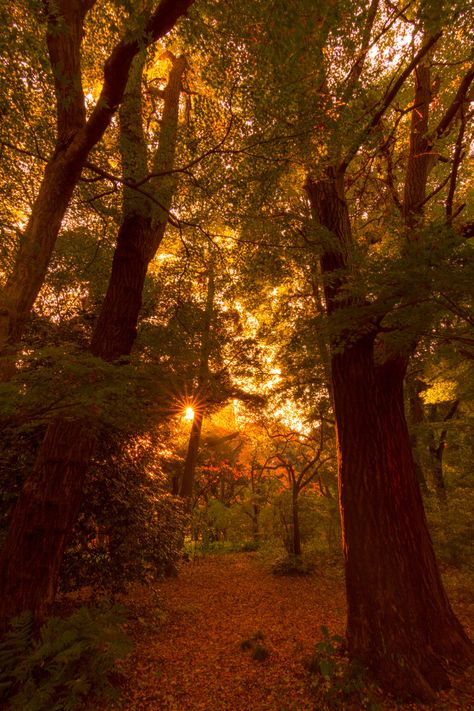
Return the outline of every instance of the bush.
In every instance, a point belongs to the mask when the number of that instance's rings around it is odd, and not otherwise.
[[[113,441],[104,443],[102,447],[102,460],[96,463],[94,470],[87,484],[83,507],[73,533],[73,539],[65,554],[61,570],[61,591],[71,591],[87,586],[109,592],[121,591],[131,582],[146,582],[176,572],[177,563],[181,556],[182,538],[187,518],[183,508],[182,500],[165,493],[159,472],[154,471],[150,459],[154,452],[152,448],[140,447],[140,443],[130,440],[124,447]]]
[[[271,569],[272,569],[273,574],[284,576],[300,576],[311,575],[315,570],[315,564],[301,556],[290,555],[285,557],[277,559],[273,564]]]
[[[244,651],[251,651],[251,658],[257,661],[265,661],[270,656],[270,652],[263,643],[265,636],[261,630],[256,631],[250,638],[242,640],[239,647]]]
[[[322,625],[321,630],[323,637],[322,641],[316,644],[313,656],[307,660],[305,665],[311,678],[311,690],[319,708],[323,705],[332,709],[344,709],[348,708],[363,709],[370,711],[382,711],[383,706],[377,700],[378,691],[372,683],[368,680],[366,671],[362,665],[355,660],[349,661],[346,654],[345,639],[337,635],[331,635],[326,627]]]
[[[73,711],[81,707],[86,700],[100,698],[117,699],[118,693],[112,682],[116,660],[125,656],[131,650],[131,643],[120,626],[123,621],[123,611],[116,606],[98,608],[82,607],[68,618],[51,617],[41,628],[38,638],[34,637],[31,613],[25,613],[11,622],[11,628],[0,644],[0,701],[8,701],[12,711]]]

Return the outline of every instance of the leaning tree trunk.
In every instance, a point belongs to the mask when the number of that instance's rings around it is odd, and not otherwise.
[[[88,9],[94,4],[93,0],[60,0],[44,3],[48,18],[47,38],[49,57],[54,76],[57,105],[57,139],[54,152],[47,164],[42,183],[21,241],[13,270],[0,294],[0,354],[13,358],[16,344],[21,336],[35,300],[43,283],[61,224],[90,151],[102,137],[122,100],[132,60],[139,51],[169,32],[181,15],[185,13],[195,0],[162,0],[143,28],[143,36],[118,42],[104,65],[104,80],[100,96],[87,121],[80,68],[83,22]],[[7,357],[5,365],[0,364],[0,377],[7,378],[13,371]]]
[[[81,505],[84,484],[94,452],[95,436],[90,422],[59,419],[49,425],[34,467],[23,488],[13,513],[7,538],[0,556],[0,629],[4,628],[9,618],[28,608],[39,623],[50,608],[56,594],[62,557]],[[165,232],[166,218],[158,219],[153,206],[142,201],[138,204],[132,199],[125,201],[125,216],[119,231],[107,293],[91,340],[91,353],[109,362],[130,354],[135,338],[144,282],[149,262],[156,252]],[[162,124],[166,129],[166,147],[160,144],[154,162],[163,172],[173,169],[182,75],[185,66],[184,57],[175,61],[165,93],[165,109]],[[139,150],[141,143],[141,106],[139,101],[143,63],[139,58],[133,73],[124,110],[127,115],[130,105],[136,109],[135,124],[128,125],[129,146]],[[154,193],[165,212],[170,208],[174,187],[166,177],[161,193],[156,184]],[[131,167],[146,171],[146,165],[126,161],[124,156],[124,174],[134,180],[138,177]],[[174,133],[169,130],[173,121],[175,125]],[[159,155],[167,158],[160,162]]]

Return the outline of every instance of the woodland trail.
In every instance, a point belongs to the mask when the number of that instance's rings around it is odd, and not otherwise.
[[[129,630],[135,640],[135,650],[123,667],[126,679],[121,708],[127,711],[292,711],[323,710],[309,695],[303,659],[313,651],[315,643],[321,639],[321,625],[326,625],[333,634],[343,634],[345,618],[345,600],[342,573],[333,569],[305,577],[280,577],[272,575],[255,553],[209,556],[183,565],[177,578],[169,579],[151,588],[138,590],[125,601],[132,614]],[[472,676],[461,681],[461,687],[443,695],[434,708],[446,711],[454,709],[474,709],[474,700],[468,689]],[[252,658],[252,650],[243,650],[240,644],[260,631],[264,634],[263,644],[270,655],[261,661]],[[384,709],[428,709],[414,704],[404,705],[384,704]]]
[[[302,711],[315,708],[307,692],[302,659],[313,651],[315,641],[321,637],[320,627],[325,624],[335,633],[343,633],[345,606],[343,584],[339,575],[332,579],[316,574],[309,577],[277,577],[267,571],[255,554],[211,555],[183,566],[178,578],[167,580],[157,587],[165,612],[165,619],[156,625],[144,616],[137,623],[133,635],[137,643],[126,692],[126,708],[135,711],[242,711],[255,710]],[[268,658],[262,661],[252,659],[252,650],[243,651],[240,644],[260,631],[265,635],[263,645],[269,652]],[[151,610],[143,599],[144,609]]]

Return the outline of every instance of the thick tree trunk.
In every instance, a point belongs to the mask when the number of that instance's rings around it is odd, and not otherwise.
[[[122,99],[132,61],[141,48],[164,36],[195,0],[161,0],[145,26],[142,38],[118,42],[104,66],[104,81],[99,99],[87,122],[81,82],[80,50],[83,33],[82,22],[93,1],[62,0],[55,3],[45,3],[48,14],[48,49],[56,87],[58,132],[55,151],[47,164],[41,186],[20,244],[13,271],[0,295],[0,354],[11,356],[21,336],[35,300],[43,283],[61,224],[89,153],[103,135]],[[0,370],[6,378],[12,373],[7,361],[6,367]]]
[[[411,453],[409,435],[403,409],[403,364],[393,364],[380,368],[374,366],[373,345],[369,337],[333,357],[333,378],[338,438],[340,496],[348,607],[347,635],[351,656],[360,659],[373,671],[384,687],[397,695],[431,699],[434,691],[449,686],[447,669],[465,666],[474,659],[473,648],[451,608],[442,585],[426,523],[421,496]]]
[[[315,218],[332,233],[321,261],[325,282],[326,309],[330,317],[347,308],[354,309],[354,318],[342,321],[358,325],[344,327],[333,334],[331,363],[338,449],[338,476],[348,604],[347,635],[351,657],[360,659],[375,675],[385,689],[405,698],[412,696],[427,700],[432,699],[435,691],[450,685],[447,672],[450,668],[466,666],[474,660],[474,648],[449,605],[440,577],[426,523],[421,495],[411,452],[409,435],[404,412],[403,383],[407,362],[405,358],[387,355],[379,341],[377,355],[374,351],[378,324],[363,318],[364,302],[346,292],[352,237],[344,189],[344,175],[331,169],[323,180],[309,180],[307,186]]]
[[[7,620],[25,609],[34,610],[38,623],[42,620],[54,600],[63,550],[80,505],[85,472],[94,446],[94,434],[87,423],[75,421],[59,421],[49,428],[34,469],[26,483],[16,507],[13,521],[0,556],[0,629],[4,628]]]

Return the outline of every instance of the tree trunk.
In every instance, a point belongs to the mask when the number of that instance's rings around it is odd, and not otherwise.
[[[0,608],[0,629],[6,625],[8,618],[27,609],[32,611],[37,622],[43,618],[54,599],[57,587],[60,563],[82,501],[83,485],[89,469],[94,450],[94,437],[89,423],[59,419],[49,425],[32,473],[24,485],[14,510],[8,534],[0,558],[0,598],[4,601]],[[133,211],[125,215],[118,236],[107,293],[91,340],[91,353],[110,362],[130,354],[135,338],[144,282],[149,262],[154,255],[164,234],[166,221],[154,223],[152,206],[145,202],[140,209],[134,204]],[[180,84],[185,60],[179,64],[179,82],[164,100],[173,103],[174,111],[166,114],[178,123]],[[140,93],[142,63],[138,60],[139,71],[134,74],[129,98],[132,103]],[[166,210],[171,206],[172,193],[167,182],[162,202]],[[175,142],[172,153],[167,152],[169,159],[167,170],[172,168],[175,149]],[[137,111],[136,124],[141,124],[141,111]],[[35,575],[26,574],[30,566]],[[31,563],[33,556],[37,563]],[[11,592],[18,589],[18,595]]]
[[[346,291],[352,236],[344,190],[344,176],[333,169],[320,181],[308,180],[307,187],[315,219],[332,233],[321,261],[325,282],[326,309],[330,318],[342,309],[350,307],[354,313],[347,326],[333,333],[331,367],[335,408],[338,455],[338,475],[348,608],[347,633],[350,656],[361,660],[375,675],[385,689],[405,698],[413,696],[426,700],[432,699],[436,690],[449,686],[447,670],[468,665],[474,658],[474,648],[450,607],[440,577],[426,523],[421,495],[411,452],[409,435],[404,412],[403,384],[407,360],[393,355],[385,359],[379,337],[376,352],[377,325],[369,317],[363,318],[364,302]]]
[[[56,87],[58,132],[55,152],[47,163],[41,186],[20,244],[14,267],[0,295],[0,354],[12,356],[43,282],[63,219],[89,153],[102,137],[122,99],[133,58],[143,46],[147,46],[166,34],[195,0],[162,0],[144,28],[143,36],[129,41],[123,40],[116,45],[104,66],[104,81],[99,99],[86,123],[80,68],[80,50],[83,33],[82,25],[87,9],[94,3],[62,0],[56,3],[45,3],[48,14],[48,49]],[[12,373],[8,362],[3,370],[5,378]]]
[[[427,483],[420,457],[419,446],[418,427],[424,422],[424,415],[423,404],[420,397],[423,388],[421,382],[418,378],[411,376],[406,379],[410,420],[410,440],[415,469],[420,488],[424,495],[429,495]]]
[[[473,648],[451,608],[442,584],[425,518],[422,501],[411,452],[409,435],[403,409],[403,364],[393,364],[379,368],[374,366],[373,342],[368,337],[333,357],[333,380],[338,438],[339,476],[348,608],[347,635],[351,657],[359,659],[371,669],[387,690],[404,697],[414,696],[426,700],[433,699],[433,691],[450,686],[446,670],[464,666],[474,659]]]
[[[438,445],[435,440],[434,433],[431,431],[429,435],[429,441],[430,469],[430,473],[434,488],[438,503],[442,507],[446,507],[448,503],[446,488],[443,471],[443,456],[445,444],[444,438],[443,437]]]
[[[34,610],[37,622],[41,622],[54,600],[63,551],[82,498],[82,489],[88,462],[92,453],[94,444],[94,434],[87,423],[75,421],[59,421],[49,428],[34,469],[24,487],[14,513],[13,520],[0,556],[0,629],[5,628],[8,619],[26,609]]]
[[[292,546],[293,550],[292,551],[293,555],[297,556],[301,556],[301,540],[299,520],[298,494],[299,492],[293,488],[292,491],[292,521],[293,527]]]
[[[211,329],[214,312],[215,284],[214,277],[214,267],[212,255],[209,255],[208,278],[206,300],[203,317],[198,375],[198,396],[194,411],[194,415],[180,489],[180,496],[185,499],[188,510],[190,509],[193,491],[195,474],[203,421],[206,407],[206,401],[208,393],[209,373],[209,361],[211,350]]]
[[[443,459],[444,451],[447,445],[447,437],[448,431],[446,427],[441,433],[437,443],[435,437],[433,430],[430,430],[429,437],[429,451],[431,467],[431,476],[438,502],[441,507],[446,507],[448,503],[446,488],[443,470]],[[452,403],[444,417],[442,422],[447,422],[453,418],[456,414],[459,406],[459,401],[457,400]],[[437,417],[438,409],[437,405],[431,406],[430,421],[436,421]]]
[[[260,541],[260,535],[259,520],[260,508],[257,504],[253,503],[252,506],[253,511],[252,514],[252,537],[254,542],[257,543]]]
[[[182,478],[180,493],[181,497],[186,500],[188,509],[190,508],[190,504],[193,493],[194,482],[194,478],[200,442],[203,418],[203,411],[196,410],[192,424]]]

